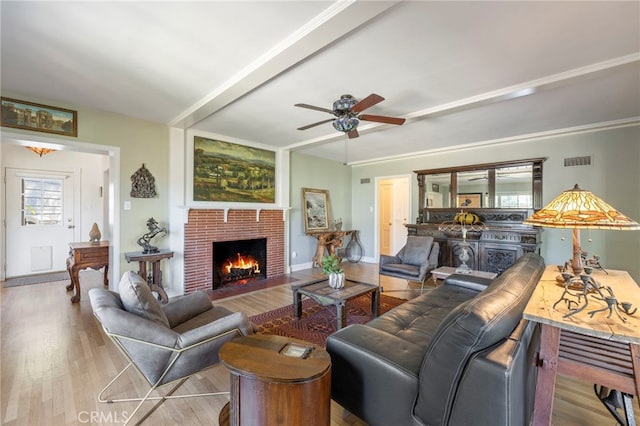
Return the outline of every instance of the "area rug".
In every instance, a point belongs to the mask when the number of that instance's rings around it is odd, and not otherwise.
[[[69,274],[66,270],[62,272],[58,272],[25,276],[20,277],[10,278],[3,282],[3,287],[5,288],[26,285],[38,284],[47,282],[68,281],[70,280]]]
[[[315,344],[324,347],[327,337],[336,331],[337,322],[335,306],[323,307],[311,299],[304,299],[302,305],[303,309],[301,319],[296,319],[293,314],[293,305],[286,306],[251,317],[251,321],[257,326],[257,333],[285,336],[304,340]],[[369,295],[363,295],[347,303],[347,324],[362,324],[371,320],[371,299]],[[380,314],[384,313],[406,301],[406,299],[396,298],[382,294],[380,302]]]

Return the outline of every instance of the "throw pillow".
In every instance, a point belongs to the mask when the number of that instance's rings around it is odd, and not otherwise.
[[[122,277],[119,286],[120,297],[126,311],[150,320],[162,325],[169,327],[169,322],[158,301],[154,296],[145,280],[136,273],[132,271],[127,271]]]

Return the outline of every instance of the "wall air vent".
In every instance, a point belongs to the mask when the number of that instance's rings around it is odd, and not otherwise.
[[[592,164],[592,160],[591,156],[582,156],[578,157],[564,158],[564,167],[581,166],[588,166]]]

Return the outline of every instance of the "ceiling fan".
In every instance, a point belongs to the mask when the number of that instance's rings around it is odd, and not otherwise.
[[[295,106],[305,108],[326,112],[336,117],[321,121],[298,128],[298,130],[305,130],[325,123],[332,122],[334,128],[339,131],[345,132],[349,138],[354,138],[358,137],[357,127],[360,121],[370,121],[397,125],[401,125],[405,122],[405,118],[400,118],[376,115],[360,114],[363,111],[384,100],[384,98],[376,94],[372,94],[358,102],[352,95],[343,95],[333,103],[333,109],[329,109],[301,103],[295,104]]]

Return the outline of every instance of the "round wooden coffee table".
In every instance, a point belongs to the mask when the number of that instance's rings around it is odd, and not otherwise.
[[[301,340],[279,336],[253,334],[236,339],[226,343],[222,346],[219,353],[222,363],[231,371],[231,400],[228,408],[223,408],[219,419],[221,425],[226,424],[237,425],[280,424],[330,425],[330,379],[331,363],[329,354],[322,348]]]

